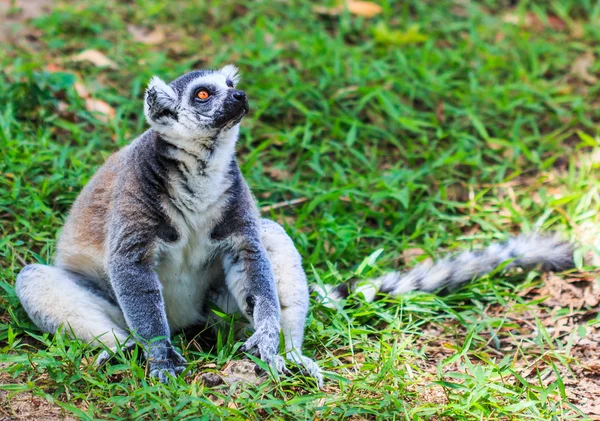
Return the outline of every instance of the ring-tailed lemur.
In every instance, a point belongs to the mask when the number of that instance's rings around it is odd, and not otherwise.
[[[209,302],[228,312],[242,312],[256,329],[242,348],[255,353],[280,372],[286,372],[284,359],[278,355],[279,333],[283,333],[287,356],[323,384],[319,366],[301,353],[305,322],[309,303],[309,290],[298,252],[283,228],[273,221],[260,219],[256,204],[238,166],[234,153],[240,122],[249,109],[245,93],[235,88],[238,79],[236,67],[229,65],[217,71],[200,70],[188,73],[167,84],[155,77],[151,81],[145,94],[144,113],[151,128],[107,160],[79,195],[66,221],[58,243],[55,266],[35,264],[26,266],[17,277],[16,290],[23,306],[34,323],[44,331],[54,332],[61,328],[82,340],[102,343],[111,349],[132,344],[130,333],[146,347],[150,374],[164,381],[184,370],[186,362],[170,343],[171,332],[206,322],[210,315]],[[444,260],[431,267],[422,266],[403,276],[392,274],[375,280],[369,294],[371,299],[377,289],[394,294],[416,289],[432,291],[446,284],[455,285],[488,271],[507,259],[516,258],[514,264],[546,263],[555,268],[569,266],[570,245],[548,238],[532,236],[493,246],[481,253],[466,253],[453,260]],[[334,289],[337,298],[347,286]],[[108,354],[104,351],[98,359],[103,360]]]

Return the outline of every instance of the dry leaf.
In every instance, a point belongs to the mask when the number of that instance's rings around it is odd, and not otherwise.
[[[97,118],[102,121],[106,122],[115,117],[115,110],[109,104],[104,101],[96,99],[88,98],[85,101],[85,107],[88,112],[98,113]]]
[[[405,264],[407,264],[415,258],[424,254],[426,253],[421,249],[419,248],[409,248],[402,251],[402,254]]]
[[[571,68],[571,74],[575,75],[580,79],[589,84],[595,84],[598,80],[595,76],[589,73],[589,69],[593,66],[595,59],[594,53],[592,51],[588,51],[576,59]]]
[[[103,53],[97,50],[93,49],[89,49],[82,52],[78,54],[71,59],[74,61],[86,61],[90,62],[98,67],[107,67],[111,68],[116,69],[117,67],[116,63],[110,59]]]
[[[582,23],[578,21],[576,21],[572,23],[571,30],[571,36],[574,38],[579,39],[583,37],[585,33],[585,31]]]
[[[53,63],[49,63],[49,64],[45,66],[45,70],[51,73],[62,72],[66,71],[65,70],[59,66]]]
[[[594,359],[592,359],[587,361],[582,365],[584,370],[596,375],[600,375],[600,360]]]
[[[312,7],[314,12],[321,14],[333,16],[337,16],[343,13],[347,9],[351,14],[368,18],[374,17],[382,12],[382,7],[375,3],[367,1],[360,1],[346,0],[345,4],[333,7],[317,6]]]
[[[536,295],[543,297],[548,296],[549,298],[543,304],[553,307],[559,307],[576,309],[580,309],[586,306],[595,307],[600,301],[600,288],[597,281],[592,277],[584,277],[564,278],[551,273],[543,275],[544,285],[538,290]]]
[[[511,11],[509,11],[503,15],[503,21],[510,24],[519,25],[525,28],[537,31],[543,31],[546,27],[558,31],[563,31],[568,28],[567,24],[557,16],[553,15],[546,15],[546,21],[542,21],[534,12],[527,12],[522,16]]]
[[[435,112],[436,119],[437,119],[439,123],[444,124],[446,123],[446,117],[444,111],[444,103],[443,101],[439,101],[436,107]]]
[[[277,168],[271,167],[266,167],[265,169],[265,173],[266,173],[273,179],[279,181],[287,179],[289,179],[291,176],[290,172],[284,169]]]
[[[568,27],[566,23],[560,18],[558,16],[552,15],[547,15],[547,17],[548,25],[553,29],[557,31],[563,31],[567,29]]]
[[[74,88],[77,93],[81,98],[86,99],[90,97],[90,93],[88,89],[86,87],[81,81],[77,80],[74,84]]]
[[[133,25],[128,25],[127,29],[129,33],[133,36],[134,41],[148,45],[155,45],[160,44],[165,41],[166,37],[165,33],[163,29],[159,27],[153,30]]]
[[[371,18],[381,13],[383,9],[379,5],[372,2],[364,1],[347,1],[346,4],[348,9],[352,14],[369,18]]]

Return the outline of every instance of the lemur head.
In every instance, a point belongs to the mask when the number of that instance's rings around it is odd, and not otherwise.
[[[183,75],[168,84],[155,76],[151,80],[145,93],[144,110],[147,121],[154,130],[167,137],[176,137],[188,139],[200,139],[213,137],[221,131],[237,125],[248,111],[248,102],[245,93],[235,88],[239,79],[237,68],[232,65],[228,65],[218,70],[198,70]]]

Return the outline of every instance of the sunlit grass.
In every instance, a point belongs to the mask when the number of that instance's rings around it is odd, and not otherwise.
[[[597,152],[598,88],[573,73],[572,64],[586,52],[598,52],[600,7],[591,1],[524,2],[509,10],[505,1],[382,1],[383,14],[370,20],[345,14],[333,18],[316,14],[308,2],[175,2],[157,1],[110,2],[95,0],[63,2],[30,24],[32,36],[0,49],[0,317],[0,391],[29,391],[81,419],[300,419],[507,420],[582,419],[583,415],[569,400],[564,384],[578,363],[569,342],[598,326],[597,312],[591,310],[568,337],[547,334],[548,323],[561,315],[525,293],[541,283],[538,274],[484,278],[447,296],[417,294],[368,304],[353,296],[346,307],[332,310],[314,302],[307,325],[305,352],[320,361],[327,379],[324,391],[302,376],[270,380],[257,386],[204,387],[198,373],[219,370],[230,358],[239,358],[234,341],[224,332],[215,348],[199,350],[177,339],[191,365],[190,376],[165,386],[148,379],[141,359],[125,355],[100,370],[91,363],[98,350],[59,336],[41,334],[28,320],[14,294],[14,278],[25,262],[51,262],[57,234],[75,197],[106,157],[145,130],[141,99],[146,82],[155,74],[167,80],[193,68],[216,67],[232,62],[241,67],[243,88],[250,98],[251,113],[243,122],[237,157],[261,207],[292,200],[296,202],[263,213],[285,225],[304,258],[310,282],[336,282],[408,266],[444,252],[481,245],[522,230],[556,230],[571,238],[580,238],[585,227],[596,226],[599,199],[598,162],[588,157]],[[94,96],[115,108],[115,118],[107,122],[89,112],[73,87],[77,75]],[[376,42],[373,29],[381,22],[396,31],[417,31],[424,36],[398,45]],[[506,13],[523,18],[528,13],[559,18],[567,27],[561,30],[508,23]],[[163,28],[167,38],[158,46],[134,42],[127,25]],[[70,57],[86,49],[99,49],[118,65],[116,70],[73,61]],[[382,247],[375,266],[356,273],[362,261]],[[592,75],[599,67],[593,62],[588,70]],[[61,71],[47,72],[50,63]]]

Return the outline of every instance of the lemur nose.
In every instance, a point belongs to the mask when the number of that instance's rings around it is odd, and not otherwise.
[[[242,101],[246,98],[246,96],[245,92],[237,90],[233,93],[233,97],[235,100]]]

